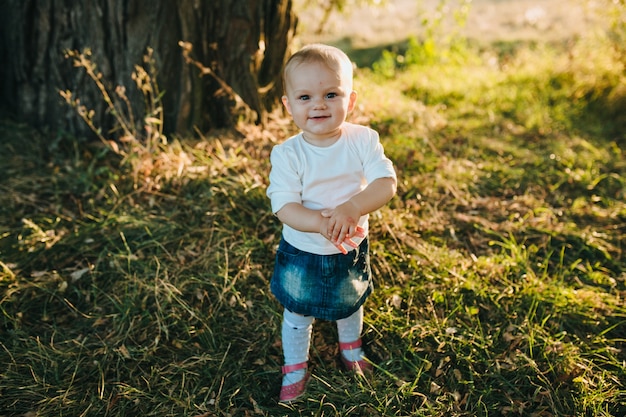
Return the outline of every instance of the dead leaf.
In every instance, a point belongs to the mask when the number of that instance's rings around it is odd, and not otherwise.
[[[131,357],[130,353],[126,347],[125,345],[121,345],[117,350],[125,359],[131,359]]]
[[[403,301],[401,296],[397,294],[394,294],[391,299],[390,302],[390,303],[393,307],[397,309],[401,309],[402,304],[402,300]]]
[[[435,382],[431,382],[430,387],[430,393],[434,394],[438,394],[440,393],[442,388],[437,384]]]
[[[263,411],[260,409],[256,401],[250,395],[249,399],[253,406],[254,412],[255,414],[264,415]]]
[[[70,275],[72,282],[75,282],[82,278],[83,276],[84,275],[92,269],[88,267],[86,267],[73,272]]]

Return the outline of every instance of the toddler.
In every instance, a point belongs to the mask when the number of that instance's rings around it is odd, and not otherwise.
[[[270,185],[267,190],[273,212],[283,224],[282,237],[277,250],[275,268],[271,282],[271,290],[283,307],[282,338],[284,361],[280,402],[292,402],[303,395],[309,376],[307,366],[313,319],[336,321],[342,362],[348,370],[361,374],[371,368],[362,351],[360,338],[363,324],[363,304],[373,288],[370,265],[368,235],[368,214],[384,206],[396,193],[396,175],[391,161],[386,157],[377,132],[367,127],[346,122],[347,115],[354,109],[357,94],[353,89],[353,66],[346,54],[335,47],[313,43],[289,57],[283,72],[285,94],[281,101],[301,132],[273,148],[271,155]]]

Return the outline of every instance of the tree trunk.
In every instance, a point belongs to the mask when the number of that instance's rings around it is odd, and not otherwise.
[[[243,105],[254,115],[254,122],[261,123],[265,113],[275,105],[281,92],[280,70],[297,25],[290,0],[83,0],[0,0],[0,110],[18,120],[37,127],[83,135],[87,129],[74,110],[63,101],[58,91],[68,90],[88,108],[95,110],[95,124],[108,129],[114,124],[101,94],[83,69],[73,67],[72,61],[64,57],[67,50],[83,51],[88,47],[106,86],[112,91],[119,85],[126,87],[135,116],[145,114],[143,96],[137,91],[131,78],[135,65],[142,65],[147,48],[153,48],[157,72],[157,83],[163,94],[165,131],[182,133],[197,128],[204,130],[233,126],[237,120],[236,107]],[[180,41],[192,44],[191,57],[205,68],[204,74],[195,66],[185,62]]]

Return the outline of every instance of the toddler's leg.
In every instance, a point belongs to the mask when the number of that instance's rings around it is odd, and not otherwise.
[[[337,326],[339,342],[341,344],[350,344],[359,341],[360,343],[360,338],[363,325],[363,306],[359,310],[350,316],[344,319],[337,320]],[[349,349],[342,350],[341,353],[345,359],[351,362],[359,361],[365,358],[359,342],[359,345]]]
[[[282,342],[285,364],[285,366],[293,365],[307,362],[309,353],[309,349],[314,318],[310,316],[304,316],[293,313],[285,309],[283,314],[282,331]],[[282,385],[284,386],[296,383],[303,379],[306,373],[306,369],[300,369],[284,375]]]

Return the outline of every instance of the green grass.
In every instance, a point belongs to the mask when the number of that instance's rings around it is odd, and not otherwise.
[[[372,258],[376,290],[366,305],[364,341],[377,370],[368,381],[356,380],[340,370],[333,323],[317,322],[311,354],[313,374],[306,399],[292,407],[278,405],[281,309],[269,292],[274,252],[281,230],[265,196],[271,146],[290,132],[281,119],[264,129],[242,125],[243,136],[228,132],[201,139],[178,139],[154,157],[151,174],[138,183],[116,155],[97,145],[62,135],[43,135],[9,121],[0,124],[0,364],[0,416],[301,416],[621,416],[626,414],[626,256],[626,194],[624,59],[603,39],[573,44],[565,50],[547,46],[528,47],[499,56],[496,50],[474,55],[457,64],[433,60],[378,72],[359,70],[356,83],[361,99],[352,120],[368,122],[378,129],[399,173],[399,192],[390,204],[372,216]]]

